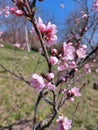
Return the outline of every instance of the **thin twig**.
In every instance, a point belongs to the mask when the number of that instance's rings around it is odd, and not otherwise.
[[[40,55],[39,55],[36,65],[34,69],[33,73],[35,73],[39,63],[41,62],[39,62],[40,60]]]
[[[9,73],[17,78],[22,81],[28,84],[29,85],[30,84],[29,81],[25,80],[24,77],[18,75],[11,71],[1,64],[0,63],[0,67],[4,69],[4,71],[8,72]]]
[[[42,92],[40,92],[37,99],[35,106],[34,113],[33,126],[33,130],[35,130],[36,121],[37,117],[38,106],[40,101],[41,101],[42,97]]]
[[[37,0],[33,0],[33,2],[31,4],[31,8],[36,7],[36,4]]]

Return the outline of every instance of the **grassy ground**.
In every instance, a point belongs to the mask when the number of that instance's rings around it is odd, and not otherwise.
[[[13,76],[4,72],[5,73],[0,73],[0,126],[6,126],[16,122],[20,120],[24,119],[28,120],[33,118],[34,103],[35,103],[37,97],[37,93],[31,88],[26,84],[18,80],[15,80]],[[64,106],[61,111],[63,113],[70,118],[72,118],[72,114],[74,113],[76,105],[79,101],[79,105],[76,112],[74,116],[73,130],[97,130],[98,120],[98,90],[94,90],[93,87],[93,75],[95,75],[96,79],[98,79],[98,75],[93,72],[92,73],[86,76],[78,82],[77,83],[78,87],[79,86],[86,80],[90,80],[90,82],[82,91],[82,97],[78,99],[76,98],[74,103],[71,103],[67,102]],[[37,63],[39,56],[36,52],[31,52],[29,53],[25,51],[9,48],[11,47],[7,47],[5,48],[0,48],[0,64],[2,64],[8,68],[12,71],[18,74],[23,75],[26,80],[29,80],[32,74],[35,70],[35,67]],[[45,105],[42,101],[41,110],[39,113],[40,117],[40,119],[46,116],[44,115],[49,112],[48,105],[45,109]],[[46,67],[45,63],[43,58],[40,58],[41,63],[38,65],[37,72],[39,72],[41,67],[41,71],[45,71]],[[54,125],[49,129],[54,130],[55,130],[55,122]],[[24,130],[27,128],[27,130],[30,130],[26,127],[22,129]],[[16,130],[20,130],[20,126],[19,129],[17,126]],[[2,70],[1,67],[0,70]]]

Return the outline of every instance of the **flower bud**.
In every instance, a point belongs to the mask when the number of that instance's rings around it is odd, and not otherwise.
[[[54,56],[58,54],[57,50],[56,49],[52,49],[51,51],[53,56],[54,54]]]
[[[23,16],[23,11],[21,10],[16,10],[15,15],[19,16]]]
[[[55,65],[59,62],[58,61],[57,57],[53,56],[52,57],[51,55],[50,60],[51,65]]]
[[[47,75],[47,79],[50,80],[54,78],[54,74],[53,73],[50,73]]]
[[[17,9],[18,8],[13,7],[11,9],[10,7],[10,12],[11,14],[15,14],[15,13]]]

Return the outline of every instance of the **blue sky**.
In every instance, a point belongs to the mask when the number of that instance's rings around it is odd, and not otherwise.
[[[65,18],[69,16],[72,11],[77,8],[77,4],[78,3],[74,2],[74,0],[44,0],[44,2],[39,2],[38,5],[46,10],[47,10],[51,11],[49,12],[53,14],[58,22],[63,22]],[[62,4],[64,4],[64,9],[63,9],[59,6]]]
[[[58,35],[59,40],[60,39],[61,35],[64,35],[60,33],[59,34],[60,30],[64,30],[65,26],[64,28],[65,24],[66,18],[70,17],[70,14],[74,11],[72,10],[77,10],[75,9],[79,10],[76,8],[79,8],[79,4],[78,4],[73,0],[44,0],[44,2],[40,2],[36,3],[38,4],[38,7],[42,8],[47,11],[48,10],[50,14],[53,14],[54,18],[52,22],[53,23],[57,25]],[[40,12],[44,14],[41,16],[44,22],[45,22],[46,18],[47,20],[48,15],[45,15],[45,12],[41,11],[43,12]],[[64,4],[64,9],[59,5]]]
[[[69,16],[72,11],[76,8],[77,4],[78,3],[74,2],[74,0],[45,0],[42,2],[37,2],[37,4],[39,7],[44,9],[45,10],[49,11],[51,15],[52,13],[53,15],[55,18],[54,18],[56,23],[61,24],[64,22],[65,18]],[[64,4],[64,9],[63,9],[59,6],[62,4]],[[10,0],[5,1],[7,2]],[[44,12],[43,15],[44,17]]]

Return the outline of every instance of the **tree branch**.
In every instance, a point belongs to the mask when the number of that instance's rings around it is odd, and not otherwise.
[[[22,81],[29,85],[30,85],[29,81],[27,81],[23,78],[25,77],[20,76],[9,70],[4,66],[1,64],[0,63],[0,67],[4,69],[4,71],[9,73],[17,78]]]

